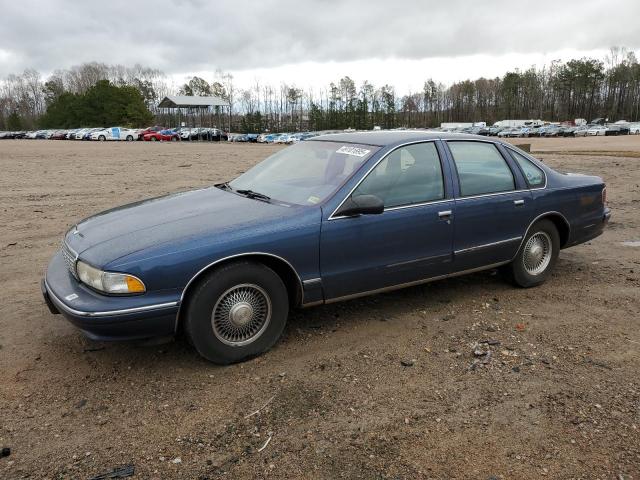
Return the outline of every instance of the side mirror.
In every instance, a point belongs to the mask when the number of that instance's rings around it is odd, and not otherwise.
[[[358,195],[356,196],[352,196],[347,199],[337,213],[340,216],[352,216],[374,214],[380,214],[384,212],[384,201],[375,195]]]

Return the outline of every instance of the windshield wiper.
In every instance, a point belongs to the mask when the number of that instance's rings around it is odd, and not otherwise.
[[[240,194],[244,195],[248,198],[250,198],[268,202],[272,199],[268,196],[267,195],[247,189],[239,189],[235,191]]]
[[[233,191],[233,189],[229,184],[228,182],[224,182],[224,183],[215,184],[214,186],[217,188],[225,190]]]

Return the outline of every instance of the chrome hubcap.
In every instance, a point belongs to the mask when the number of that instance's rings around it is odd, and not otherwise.
[[[545,271],[551,261],[552,251],[552,244],[550,236],[545,231],[540,231],[531,236],[528,240],[524,248],[523,261],[525,270],[531,275],[538,275]]]
[[[237,327],[244,327],[249,323],[253,316],[253,307],[248,303],[242,302],[235,305],[231,308],[229,316],[232,324]]]
[[[264,331],[268,325],[271,317],[271,302],[267,293],[259,286],[252,284],[242,284],[230,288],[220,296],[213,309],[211,321],[214,334],[222,342],[231,346],[243,346],[255,341]]]

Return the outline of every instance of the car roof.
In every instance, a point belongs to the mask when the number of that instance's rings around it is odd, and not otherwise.
[[[393,146],[404,143],[423,140],[425,141],[438,139],[449,140],[481,140],[500,143],[497,140],[484,136],[460,133],[451,133],[435,131],[391,130],[381,130],[377,131],[372,131],[350,132],[319,135],[306,141],[327,141],[363,144],[377,146]]]

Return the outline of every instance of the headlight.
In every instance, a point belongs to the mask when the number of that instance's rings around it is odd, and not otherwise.
[[[84,283],[92,288],[106,293],[117,294],[145,293],[146,289],[142,281],[135,276],[127,274],[101,271],[79,260],[76,267],[79,279]]]

